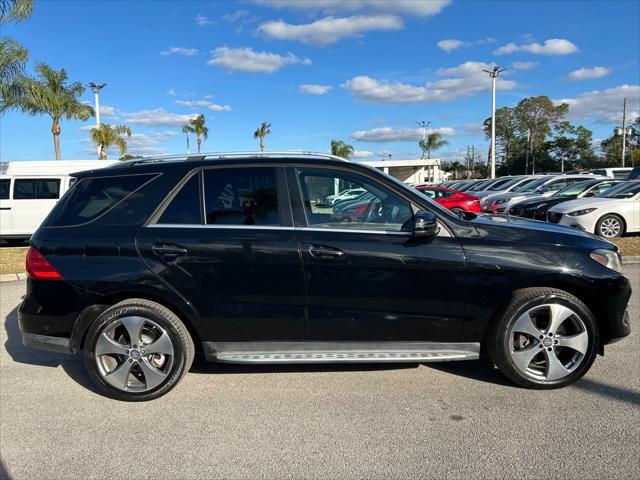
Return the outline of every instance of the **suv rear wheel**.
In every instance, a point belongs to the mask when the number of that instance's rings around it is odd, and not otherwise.
[[[506,376],[519,385],[530,388],[541,389],[559,388],[570,384],[582,377],[590,368],[595,358],[599,341],[598,325],[588,307],[576,297],[564,291],[550,288],[529,288],[515,292],[501,319],[494,324],[489,334],[487,347],[491,359]]]
[[[190,368],[194,355],[194,344],[185,326],[175,314],[165,307],[157,303],[141,299],[131,299],[119,303],[109,308],[98,317],[89,329],[85,340],[84,351],[85,365],[91,378],[106,395],[119,400],[134,401],[150,400],[166,394],[177,384]]]

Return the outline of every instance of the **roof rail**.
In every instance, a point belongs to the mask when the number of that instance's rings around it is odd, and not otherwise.
[[[270,151],[266,152],[244,151],[237,151],[233,152],[211,152],[192,154],[170,155],[145,157],[138,159],[133,159],[125,164],[129,165],[133,165],[145,163],[179,161],[199,161],[213,159],[221,159],[246,157],[251,158],[276,158],[289,157],[294,158],[298,157],[330,159],[335,160],[348,162],[349,161],[341,157],[325,153],[321,153],[304,151]]]

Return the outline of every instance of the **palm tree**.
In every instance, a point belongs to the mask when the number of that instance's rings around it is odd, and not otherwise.
[[[342,141],[336,140],[331,140],[331,154],[337,156],[348,159],[355,151],[353,146],[346,143]]]
[[[0,85],[9,85],[23,73],[25,65],[28,59],[28,51],[17,42],[10,38],[0,38]]]
[[[449,167],[451,172],[453,173],[454,179],[458,179],[458,172],[459,172],[465,169],[464,165],[457,161],[455,161],[449,163]]]
[[[271,133],[270,126],[271,128],[271,123],[266,122],[262,122],[262,124],[257,128],[253,134],[254,140],[260,138],[260,150],[264,152],[264,140],[265,136]]]
[[[450,142],[441,139],[442,135],[436,132],[428,133],[426,140],[420,140],[419,145],[422,151],[423,157],[426,154],[427,159],[430,159],[431,153],[436,150],[441,148]]]
[[[85,89],[80,82],[67,83],[68,77],[64,69],[56,71],[44,63],[39,63],[34,67],[38,78],[33,78],[26,76],[21,76],[15,81],[11,89],[3,89],[2,94],[3,100],[1,109],[15,109],[31,115],[39,115],[44,114],[49,115],[52,121],[52,131],[56,160],[61,159],[59,138],[61,131],[60,121],[63,117],[69,120],[75,119],[86,120],[95,114],[92,107],[79,100]]]
[[[196,134],[197,140],[197,150],[200,154],[201,142],[203,140],[207,141],[208,135],[208,129],[205,125],[205,116],[201,114],[196,117],[190,120],[189,123],[191,129],[190,131]]]
[[[34,0],[0,0],[0,24],[5,24],[5,23],[22,21],[27,19],[31,16]]]
[[[115,145],[119,148],[121,157],[126,153],[127,146],[127,142],[124,136],[131,138],[131,130],[128,126],[122,125],[111,126],[110,124],[99,124],[101,126],[91,129],[91,139],[99,148],[99,160],[107,160],[107,151],[109,147]]]
[[[187,151],[187,153],[191,153],[190,152],[189,133],[194,133],[194,131],[192,127],[188,124],[184,124],[181,128],[182,132],[186,135]]]

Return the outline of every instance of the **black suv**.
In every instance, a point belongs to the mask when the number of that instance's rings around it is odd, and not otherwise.
[[[575,229],[501,216],[454,215],[417,191],[375,169],[322,154],[219,154],[137,160],[74,175],[77,180],[32,238],[27,257],[27,294],[19,309],[19,321],[25,345],[67,352],[83,351],[88,374],[107,395],[128,401],[157,398],[172,389],[189,369],[197,351],[210,361],[238,363],[430,362],[478,359],[484,350],[507,377],[526,388],[555,388],[570,384],[584,375],[605,345],[630,333],[627,306],[631,291],[615,245]],[[337,210],[336,194],[356,188],[363,191],[349,210]]]

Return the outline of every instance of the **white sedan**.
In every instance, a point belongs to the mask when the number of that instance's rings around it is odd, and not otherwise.
[[[547,214],[547,221],[567,226],[580,228],[607,238],[618,237],[625,233],[640,232],[640,181],[627,181],[619,184],[594,197],[586,198],[565,202],[550,208]]]

